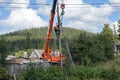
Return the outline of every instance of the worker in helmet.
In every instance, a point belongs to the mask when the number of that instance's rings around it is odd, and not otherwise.
[[[59,48],[58,44],[59,46],[59,42],[60,30],[59,24],[57,23],[55,27],[54,26],[55,33],[57,37],[56,43],[57,47],[58,48]]]
[[[54,27],[55,33],[57,37],[57,39],[60,35],[60,29],[58,24],[57,22],[56,27]]]

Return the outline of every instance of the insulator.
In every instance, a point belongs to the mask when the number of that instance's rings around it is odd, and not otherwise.
[[[65,8],[65,4],[61,4],[61,9],[64,9]]]
[[[65,11],[63,10],[62,9],[61,16],[65,14]]]

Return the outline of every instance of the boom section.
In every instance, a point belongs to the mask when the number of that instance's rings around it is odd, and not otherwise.
[[[43,54],[43,59],[46,60],[51,61],[51,55],[50,42],[52,33],[52,29],[55,15],[56,5],[58,0],[53,0],[51,12],[50,17],[48,30],[46,40],[45,46]]]

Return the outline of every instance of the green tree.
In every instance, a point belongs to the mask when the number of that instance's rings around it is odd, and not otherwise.
[[[113,54],[114,48],[113,44],[114,42],[114,37],[112,29],[109,27],[109,24],[105,24],[103,30],[100,35],[101,37],[102,44],[104,44],[105,53],[104,51],[106,58],[106,59],[110,59],[113,58],[114,52]]]
[[[31,47],[31,40],[30,33],[28,31],[26,34],[25,44],[23,45],[25,45],[25,49],[30,49]]]
[[[0,68],[0,80],[10,80],[11,78],[7,73],[5,69],[1,67]]]
[[[112,58],[113,58],[113,44],[114,36],[112,31],[113,30],[109,28],[109,24],[105,24],[105,27],[104,27],[102,32],[101,33],[96,35],[97,34],[88,34],[87,32],[83,32],[78,35],[80,36],[76,36],[76,38],[75,39],[71,41],[70,46],[71,46],[70,48],[74,62],[79,64],[83,64],[88,66],[89,65],[94,65],[99,63],[99,62],[108,60]]]
[[[0,40],[0,63],[3,68],[6,64],[6,60],[5,59],[8,53],[6,41],[5,40],[3,36]]]
[[[22,74],[18,76],[17,79],[20,80],[34,80],[32,79],[37,80],[63,80],[63,75],[60,67],[55,67],[57,66],[48,67],[47,69],[40,67],[42,68],[37,68],[33,66],[35,65],[32,65],[32,63],[28,65],[27,70],[21,73]]]
[[[32,64],[31,62],[29,65],[28,63],[27,69],[23,72],[16,78],[19,80],[34,80],[32,79],[36,80],[39,80],[38,75],[38,73],[36,72],[38,72]]]
[[[111,28],[110,29],[109,24],[104,24],[104,27],[102,33],[101,31],[101,35],[103,35],[106,39],[110,39],[111,41],[114,40],[113,32]]]
[[[105,59],[104,55],[104,51],[103,44],[100,43],[102,42],[98,39],[100,39],[99,35],[88,34],[85,32],[82,33],[75,39],[73,43],[71,42],[73,44],[69,45],[72,46],[70,48],[74,62],[80,64],[88,65],[92,65],[97,63],[101,61],[104,61],[104,57]]]
[[[120,40],[120,21],[119,19],[117,23],[119,24],[117,24],[118,26],[119,38]]]

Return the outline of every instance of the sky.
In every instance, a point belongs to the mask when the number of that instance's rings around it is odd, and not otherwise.
[[[71,5],[66,5],[65,12],[63,19],[63,26],[79,29],[85,30],[90,32],[99,33],[103,28],[106,23],[110,24],[111,29],[112,28],[114,23],[115,24],[117,28],[117,21],[120,20],[120,0],[63,0],[65,4],[73,4]],[[44,27],[49,25],[49,21],[50,15],[51,5],[40,5],[43,4],[51,4],[53,0],[0,0],[0,34],[3,34],[19,30],[32,28],[39,27]],[[62,0],[58,0],[60,5],[62,2]],[[55,17],[54,26],[56,23],[56,19]],[[76,5],[76,4],[80,4],[81,5]],[[21,4],[24,3],[26,4]],[[33,5],[36,4],[38,5]]]

